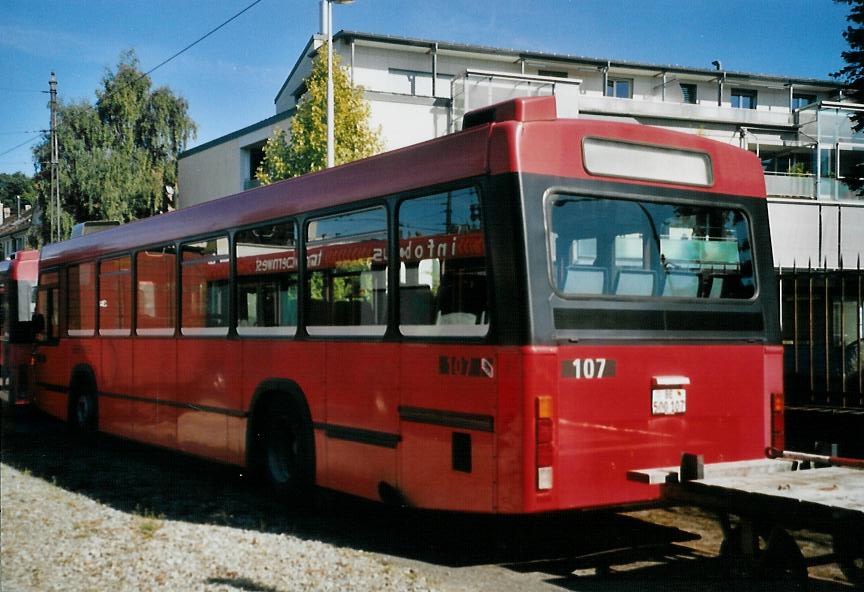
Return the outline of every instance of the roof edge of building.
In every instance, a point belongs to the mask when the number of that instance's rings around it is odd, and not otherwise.
[[[179,154],[178,159],[182,159],[232,140],[257,130],[288,119],[294,115],[296,108],[292,108],[238,130],[186,150]]]

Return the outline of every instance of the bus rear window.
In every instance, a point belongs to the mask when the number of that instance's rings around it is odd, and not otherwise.
[[[597,296],[659,298],[723,299],[750,299],[756,294],[749,225],[742,211],[723,207],[688,205],[570,195],[555,195],[548,202],[547,212],[549,233],[550,271],[555,290],[564,297]]]

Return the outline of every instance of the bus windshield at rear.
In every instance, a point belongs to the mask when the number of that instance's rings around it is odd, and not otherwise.
[[[603,297],[614,299],[705,299],[714,301],[747,300],[754,298],[756,290],[750,229],[747,219],[741,210],[722,206],[662,203],[656,201],[602,198],[577,195],[553,195],[547,202],[550,275],[555,292],[564,298]]]

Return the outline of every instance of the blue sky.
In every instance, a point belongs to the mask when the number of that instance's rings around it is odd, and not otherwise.
[[[826,0],[502,0],[481,2],[462,0],[358,0],[352,5],[334,7],[335,29],[610,59],[710,68],[711,60],[720,59],[727,70],[825,79],[842,65],[840,53],[846,46],[842,37],[848,7]],[[0,0],[0,154],[34,136],[33,131],[48,127],[47,84],[51,70],[57,73],[59,95],[63,101],[92,100],[106,70],[115,66],[122,50],[135,49],[144,71],[150,69],[254,1],[250,0]],[[274,115],[274,97],[310,36],[318,30],[318,0],[264,0],[209,38],[152,74],[154,85],[166,85],[189,101],[190,113],[200,128],[192,147]],[[0,156],[0,172],[33,172],[30,144]]]

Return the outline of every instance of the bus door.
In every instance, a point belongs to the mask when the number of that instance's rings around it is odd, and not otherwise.
[[[397,480],[398,414],[398,344],[381,340],[387,329],[388,280],[387,247],[387,212],[382,206],[311,220],[307,226],[307,331],[313,339],[326,338],[323,373],[326,377],[326,418],[315,425],[319,432],[323,430],[326,436],[326,466],[320,471],[322,484],[370,498],[377,498],[380,483],[395,485]]]
[[[496,401],[498,394],[497,349],[482,343],[489,330],[487,270],[478,191],[471,187],[404,200],[398,210],[400,251],[399,330],[403,338],[399,362],[401,399],[399,408],[401,441],[400,488],[409,503],[427,507],[488,512],[495,507],[494,490],[496,475],[494,462]]]
[[[51,415],[66,420],[68,410],[68,398],[69,365],[67,357],[58,352],[60,336],[60,274],[57,270],[40,273],[36,312],[38,323],[35,338],[37,346],[35,353],[38,373],[36,379],[40,387],[38,390],[39,406]]]
[[[183,451],[225,461],[228,448],[229,423],[242,416],[241,401],[241,364],[240,344],[235,340],[228,340],[230,279],[229,262],[229,242],[227,236],[221,236],[181,245],[181,336],[177,342],[176,388],[173,394],[173,403],[177,410],[176,433],[178,447]]]

